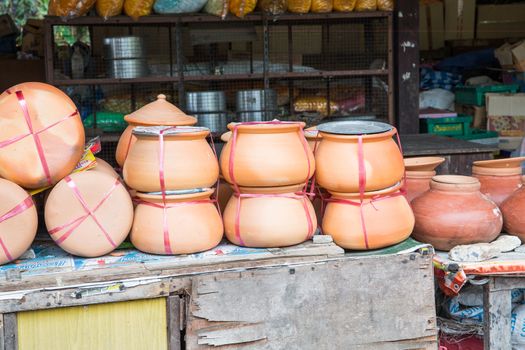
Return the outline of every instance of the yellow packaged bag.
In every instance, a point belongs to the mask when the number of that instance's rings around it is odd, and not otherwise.
[[[333,5],[333,0],[312,0],[311,11],[311,12],[316,13],[327,13],[332,11]]]
[[[62,17],[73,18],[85,15],[95,4],[95,0],[50,0],[48,10],[48,14],[54,16],[58,16]]]
[[[393,11],[394,7],[394,0],[377,0],[377,6],[378,10],[383,11]]]
[[[350,12],[354,10],[356,3],[357,0],[334,0],[333,4],[334,10],[342,12]]]
[[[125,14],[133,18],[134,19],[151,14],[153,4],[155,0],[125,0],[124,5],[124,10]]]
[[[238,17],[242,17],[241,18],[254,11],[255,8],[257,4],[257,0],[230,0],[229,3],[229,11]]]
[[[206,13],[222,17],[223,19],[227,16],[228,12],[228,0],[208,0],[203,10]]]
[[[355,8],[356,11],[373,11],[377,10],[377,0],[357,0]]]
[[[122,9],[124,4],[124,0],[97,0],[96,5],[97,14],[100,16],[104,18],[108,18],[114,16],[120,15],[122,13]]]
[[[311,10],[312,0],[288,0],[288,5],[287,3],[288,10],[289,12],[296,13],[307,13]]]
[[[258,3],[258,8],[262,11],[275,15],[281,14],[285,12],[287,7],[286,2],[286,0],[259,0]]]

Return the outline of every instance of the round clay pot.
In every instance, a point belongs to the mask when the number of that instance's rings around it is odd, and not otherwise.
[[[305,123],[297,122],[293,123],[271,124],[262,122],[258,124],[229,124],[228,129],[233,130],[236,126],[238,131],[234,153],[233,170],[235,181],[239,186],[252,187],[269,187],[286,186],[306,182],[315,172],[315,160],[311,150],[307,145],[302,132]],[[230,171],[230,163],[233,140],[231,137],[222,150],[220,158],[220,164],[223,176],[227,182],[234,183]]]
[[[206,138],[210,133],[209,129],[200,127],[187,127],[183,126],[164,132],[164,168],[165,190],[176,190],[212,187],[217,181],[219,174],[218,161]],[[128,186],[140,192],[161,192],[159,161],[160,153],[160,144],[159,135],[161,130],[166,129],[163,125],[156,127],[138,127],[133,131],[138,140],[131,148],[123,169],[124,180]]]
[[[430,190],[419,196],[411,202],[416,220],[413,236],[419,241],[432,244],[437,250],[449,250],[457,245],[490,242],[500,234],[503,222],[502,215],[496,204],[489,199],[480,192],[480,182],[474,177],[451,175],[440,175],[433,178],[430,184]]]
[[[164,210],[161,206],[163,202],[161,195],[154,195],[142,193],[137,193],[138,198],[142,201],[138,203],[135,212],[135,217],[130,237],[133,244],[136,248],[142,251],[155,254],[189,254],[208,250],[213,248],[219,244],[223,236],[223,227],[222,220],[213,202],[207,202],[214,191],[210,190],[200,193],[184,195],[174,195],[166,196],[167,207],[166,212],[168,239],[165,238],[164,227]],[[205,201],[196,205],[193,201]]]
[[[366,238],[361,220],[360,193],[343,193],[331,192],[332,198],[327,204],[322,225],[323,233],[332,236],[335,243],[346,249],[358,250],[377,249],[397,244],[409,237],[414,226],[414,216],[407,200],[399,191],[400,185],[395,186],[384,190],[364,193],[363,200],[363,208],[364,226],[366,230]]]
[[[129,233],[133,219],[133,205],[129,193],[119,180],[105,173],[93,171],[86,171],[70,175],[58,183],[50,193],[45,206],[45,218],[46,226],[53,240],[63,249],[71,254],[86,257],[97,257],[111,252],[121,244]],[[87,215],[86,208],[82,205],[82,201],[93,212],[93,216]],[[74,192],[73,188],[77,188],[81,199]]]
[[[4,179],[0,179],[0,192],[2,196],[0,203],[0,217],[6,217],[0,220],[0,265],[10,262],[20,257],[25,251],[29,249],[36,235],[38,222],[37,210],[31,198],[27,192],[19,186],[12,182]],[[12,217],[6,218],[12,214]]]
[[[310,148],[313,152],[315,152],[322,138],[322,137],[318,130],[316,126],[315,126],[308,128],[304,131],[306,139]]]
[[[118,174],[111,165],[102,159],[97,157],[96,160],[96,166],[92,169],[89,170],[94,171],[98,171],[109,175],[115,178],[119,178]]]
[[[221,176],[219,181],[218,200],[219,207],[221,211],[221,213],[225,211],[226,206],[230,199],[233,193],[233,190],[231,186],[224,180],[222,176]]]
[[[414,198],[430,189],[430,181],[436,174],[435,168],[444,162],[446,160],[441,157],[414,157],[412,158],[405,158],[404,163],[406,171],[405,178],[407,198],[410,203]]]
[[[525,240],[525,214],[524,216],[525,208],[525,187],[522,187],[509,196],[500,206],[503,215],[504,225],[504,231],[510,234],[518,236],[522,241]]]
[[[48,84],[31,82],[17,85],[10,88],[0,95],[0,143],[6,143],[0,150],[0,176],[16,183],[25,188],[34,189],[45,187],[54,184],[73,171],[82,156],[85,138],[83,125],[79,114],[73,101],[62,91]],[[30,135],[29,122],[35,135]],[[24,109],[23,105],[27,106],[27,114]]]
[[[364,190],[368,192],[388,188],[400,182],[404,174],[403,158],[399,148],[392,137],[397,133],[395,128],[384,123],[357,121],[340,122],[326,123],[319,126],[322,139],[316,149],[316,180],[320,186],[330,191],[345,193],[359,193],[359,151],[358,143],[359,135],[340,134],[324,132],[323,128],[331,124],[336,126],[332,128],[336,130],[338,124],[347,124],[351,126],[355,123],[359,123],[355,130],[358,131],[361,125],[372,123],[387,125],[379,129],[388,131],[366,134],[362,135],[362,144],[366,182]]]
[[[133,129],[138,126],[155,126],[159,125],[168,126],[189,126],[197,124],[197,119],[187,115],[175,106],[166,100],[166,96],[162,94],[157,96],[157,100],[144,106],[138,110],[128,115],[123,118],[128,122],[129,126],[124,131],[119,140],[116,151],[116,161],[122,168],[126,158],[132,145],[135,143],[136,139],[132,132]]]
[[[255,198],[239,198],[234,195],[229,201],[223,214],[224,225],[227,238],[234,244],[250,247],[283,247],[302,243],[311,237],[315,232],[317,225],[316,215],[312,204],[309,199],[305,198],[308,214],[304,206],[303,199],[284,197],[270,196],[274,194],[292,196],[303,189],[303,184],[289,186],[264,188],[239,188],[242,194],[269,195]],[[239,230],[240,238],[236,235],[235,226],[239,201],[240,203]],[[311,221],[311,228],[308,224],[308,215]]]
[[[442,157],[411,157],[409,158],[404,158],[404,163],[406,171],[436,171],[434,170],[446,160]]]

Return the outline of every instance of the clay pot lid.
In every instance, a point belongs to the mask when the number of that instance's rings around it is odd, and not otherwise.
[[[477,167],[492,168],[521,168],[521,164],[525,161],[525,157],[514,157],[512,158],[506,158],[502,159],[492,160],[477,161],[473,162],[473,165]]]
[[[233,131],[236,126],[239,132],[260,133],[288,132],[294,130],[303,129],[306,124],[303,122],[295,121],[293,122],[285,122],[278,124],[271,124],[271,122],[263,122],[238,123],[234,122],[228,124],[228,129]],[[279,120],[273,120],[272,122],[279,122]]]
[[[472,175],[491,176],[514,176],[522,174],[522,167],[503,168],[493,167],[488,167],[473,165],[472,170]]]
[[[301,192],[305,186],[302,184],[296,184],[294,185],[283,186],[273,187],[239,187],[240,193],[253,194],[275,194],[292,193]],[[234,186],[230,185],[232,188]]]
[[[201,198],[208,198],[214,193],[214,189],[208,188],[201,189],[184,190],[176,191],[166,191],[166,199],[171,201],[175,200],[178,201],[194,199]],[[146,201],[151,200],[158,201],[162,201],[162,194],[159,192],[143,193],[145,192],[136,192],[137,197]]]
[[[132,132],[134,135],[145,136],[153,136],[158,137],[163,129],[164,130],[163,134],[164,136],[191,135],[198,135],[203,134],[204,136],[209,135],[210,131],[207,127],[184,126],[177,126],[173,128],[169,126],[163,125],[159,125],[155,126],[138,126],[133,128]]]
[[[163,94],[159,94],[156,101],[150,103],[130,114],[125,116],[124,119],[129,123],[133,123],[143,125],[166,125],[170,126],[185,125],[195,125],[197,122],[197,118],[187,115],[174,105],[166,100],[166,96]]]
[[[415,157],[413,158],[404,158],[405,169],[408,171],[434,171],[434,169],[445,161],[445,158],[441,157]]]
[[[368,197],[366,198],[377,196],[385,195],[390,194],[396,192],[401,188],[403,184],[399,181],[398,183],[388,188],[374,191],[364,192],[364,197]],[[360,198],[360,193],[345,193],[341,192],[327,191],[330,193],[335,197],[341,198],[358,199]]]
[[[386,123],[371,121],[354,120],[352,121],[344,121],[330,122],[321,124],[316,128],[321,132],[330,134],[347,135],[364,135],[381,134],[390,131],[394,129],[394,127]]]
[[[430,187],[434,189],[449,191],[458,191],[460,192],[465,191],[469,192],[479,190],[481,185],[478,179],[474,177],[469,176],[455,175],[438,175],[433,177],[430,183]]]

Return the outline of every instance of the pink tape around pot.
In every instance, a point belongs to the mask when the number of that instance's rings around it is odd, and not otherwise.
[[[20,214],[34,205],[34,203],[31,196],[28,196],[25,200],[1,216],[0,217],[0,223],[8,220]],[[0,246],[4,252],[9,261],[13,260],[13,258],[4,242],[0,236]]]

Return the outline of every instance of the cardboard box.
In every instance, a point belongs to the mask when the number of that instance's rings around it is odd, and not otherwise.
[[[444,47],[444,8],[442,2],[435,2],[431,3],[420,3],[419,18],[419,32],[420,30],[419,40],[420,50],[426,51],[439,49]]]
[[[497,5],[479,5],[477,9],[478,18],[476,36],[479,39],[517,38],[525,37],[525,3],[515,3],[517,4]]]
[[[486,93],[487,123],[487,129],[491,131],[496,131],[503,136],[517,136],[525,134],[525,93],[511,94],[502,94]]]
[[[445,40],[453,40],[472,39],[474,38],[475,30],[476,0],[445,0]]]
[[[515,69],[520,72],[525,72],[525,40],[517,44],[512,47],[511,50]]]
[[[456,104],[455,111],[459,114],[469,115],[473,117],[473,121],[472,124],[473,128],[481,129],[486,127],[487,123],[487,112],[485,106],[466,105],[460,104]]]
[[[2,14],[4,15],[0,15],[0,38],[6,36],[19,34],[19,31],[11,17],[7,14]]]

